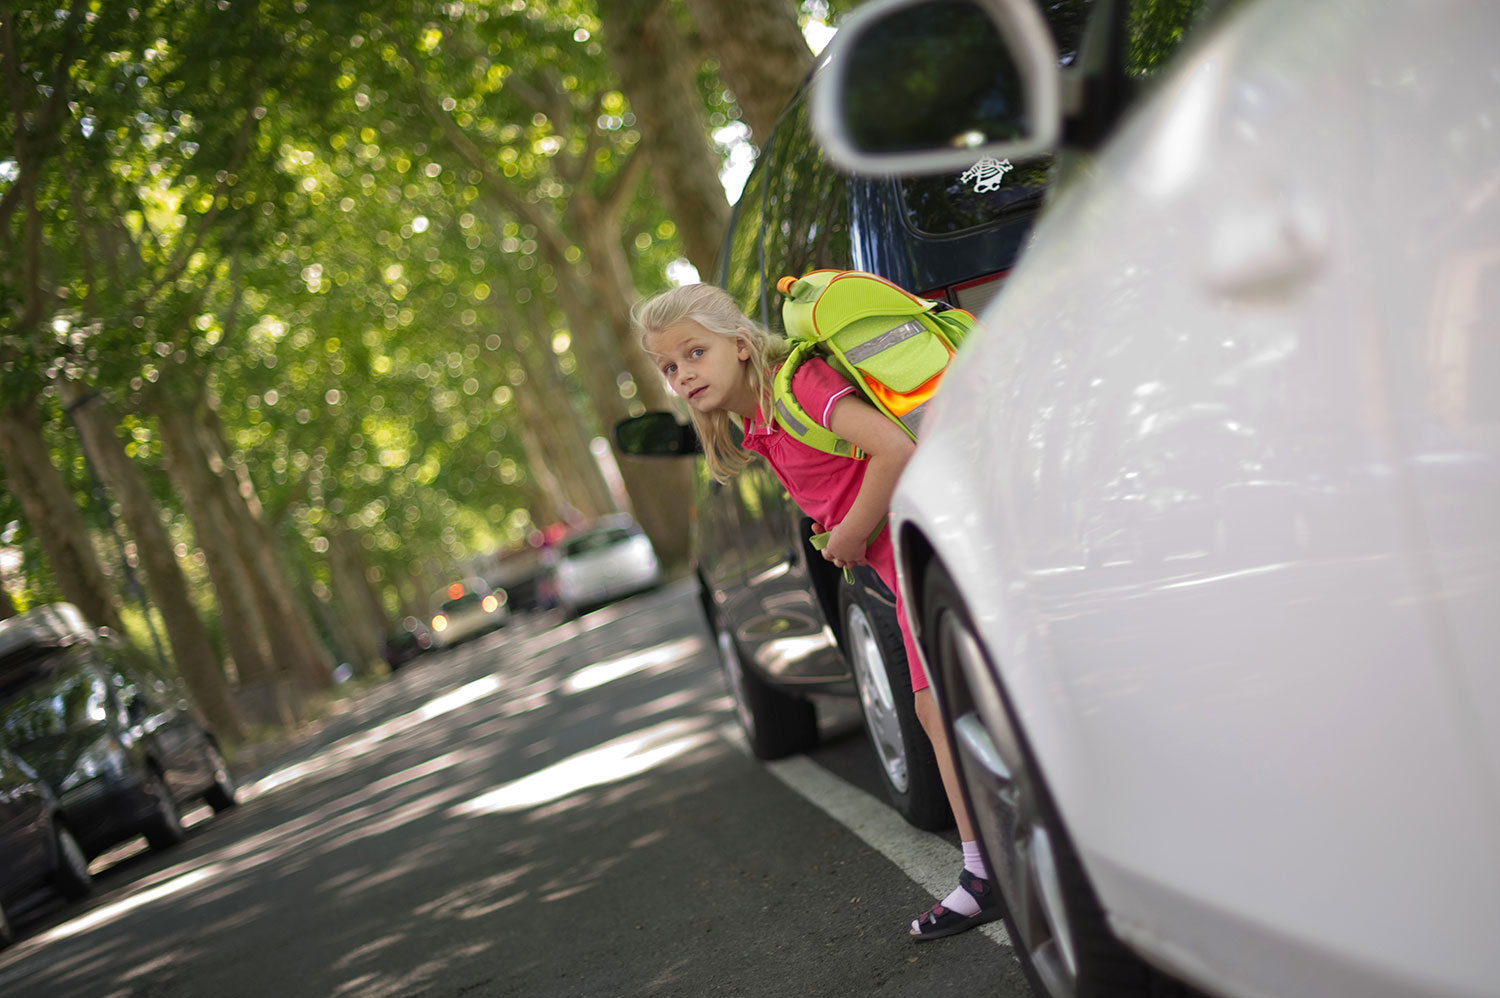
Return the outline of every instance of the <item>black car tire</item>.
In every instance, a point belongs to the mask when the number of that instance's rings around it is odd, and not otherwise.
[[[1149,966],[1115,936],[1057,810],[955,584],[941,565],[934,562],[926,571],[922,609],[924,645],[957,763],[990,869],[996,872],[1005,905],[1004,921],[1015,951],[1034,993],[1042,998],[1076,998],[1093,995],[1169,998],[1196,993]],[[985,689],[974,689],[972,676],[980,676]]]
[[[911,825],[930,832],[949,828],[954,822],[932,746],[915,713],[910,674],[899,624],[892,605],[882,603],[869,592],[864,571],[859,572],[853,585],[846,580],[840,582],[839,609],[847,656],[852,667],[867,732],[874,748],[887,793],[895,808]]]
[[[212,774],[212,782],[203,795],[203,799],[216,814],[238,806],[237,786],[229,766],[216,746],[211,742],[205,742],[205,756]]]
[[[146,790],[155,802],[155,809],[142,830],[150,847],[155,850],[164,850],[182,841],[185,835],[180,812],[167,784],[161,775],[153,770],[147,780]]]
[[[55,845],[57,857],[57,866],[53,875],[53,884],[58,893],[68,900],[78,900],[89,894],[93,887],[87,856],[69,829],[60,824],[55,827]]]
[[[810,750],[818,744],[816,709],[810,701],[784,693],[770,686],[744,665],[738,643],[725,624],[714,616],[713,627],[721,661],[741,725],[753,754],[759,759],[776,759]]]

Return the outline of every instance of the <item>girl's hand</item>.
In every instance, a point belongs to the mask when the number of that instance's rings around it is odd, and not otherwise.
[[[833,528],[827,544],[822,553],[824,557],[838,567],[845,568],[869,564],[866,557],[867,537],[846,529],[846,524],[842,523]]]

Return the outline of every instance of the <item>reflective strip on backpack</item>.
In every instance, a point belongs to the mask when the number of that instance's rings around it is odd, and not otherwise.
[[[777,398],[774,403],[776,415],[784,428],[805,444],[835,455],[863,459],[865,455],[859,448],[820,425],[815,428],[819,437],[823,439],[825,443],[816,442],[812,437],[813,429],[797,418],[793,410],[783,399]]]
[[[777,398],[775,402],[775,408],[778,414],[791,432],[800,438],[808,434],[808,427],[798,419],[784,400]]]
[[[914,318],[849,350],[844,351],[845,357],[853,364],[860,364],[883,351],[912,337],[927,331],[925,325]]]
[[[899,420],[908,430],[914,436],[919,433],[920,425],[928,408],[928,402],[924,402],[900,417]]]

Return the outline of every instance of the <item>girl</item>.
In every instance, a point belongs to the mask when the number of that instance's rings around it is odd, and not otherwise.
[[[973,825],[952,767],[945,733],[904,612],[888,529],[868,540],[886,516],[897,481],[915,446],[905,432],[860,397],[851,385],[821,359],[807,360],[792,376],[792,391],[799,403],[823,425],[864,452],[867,460],[831,455],[801,443],[769,420],[773,374],[788,352],[788,344],[742,314],[728,294],[714,285],[698,284],[675,288],[636,306],[635,321],[643,349],[652,357],[672,390],[686,402],[711,474],[721,482],[748,465],[754,452],[764,456],[799,507],[814,520],[814,531],[832,530],[822,556],[840,568],[868,564],[897,596],[897,613],[910,670],[916,715],[934,746],[943,783],[962,841],[964,863],[956,890],[911,923],[910,934],[917,942],[949,936],[1000,917],[1000,906],[976,842]],[[744,432],[742,446],[734,445],[729,420],[736,419]]]

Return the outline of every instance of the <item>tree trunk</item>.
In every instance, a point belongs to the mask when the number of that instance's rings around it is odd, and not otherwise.
[[[208,633],[190,597],[186,581],[142,474],[126,454],[114,430],[115,422],[102,401],[88,386],[61,378],[57,383],[63,402],[72,408],[79,436],[95,468],[120,505],[123,516],[135,540],[140,563],[166,627],[178,669],[196,701],[221,738],[233,742],[243,737],[243,728]]]
[[[545,337],[538,332],[548,329],[544,309],[533,306],[527,323],[514,322],[512,327],[522,331],[516,336],[515,351],[527,383],[517,394],[523,422],[538,433],[541,445],[556,470],[567,503],[587,516],[597,516],[614,509],[614,501],[597,463],[588,449],[591,436],[570,400],[571,395]]]
[[[665,0],[600,0],[596,5],[605,35],[605,45],[641,131],[644,147],[650,149],[657,190],[679,230],[687,257],[703,276],[712,272],[729,217],[729,205],[718,175],[722,162],[713,144],[697,82],[697,61],[689,50]],[[731,8],[742,0],[708,0]]]
[[[4,461],[6,477],[32,531],[40,543],[62,594],[95,626],[107,626],[123,634],[118,607],[70,489],[59,470],[52,463],[51,450],[43,436],[40,415],[34,399],[0,409],[0,454]]]
[[[247,468],[231,456],[216,407],[205,397],[202,403],[203,414],[202,433],[210,468],[218,477],[221,494],[237,538],[243,544],[257,598],[266,613],[271,614],[284,640],[274,644],[278,652],[289,659],[290,670],[307,690],[318,690],[331,686],[333,665],[330,653],[318,637],[310,619],[295,595],[280,552],[281,546],[262,513],[262,507]]]
[[[620,221],[644,160],[638,150],[619,175],[609,178],[610,193],[602,198],[592,193],[592,163],[580,164],[566,216],[558,217],[539,207],[535,199],[509,181],[480,146],[441,111],[432,89],[418,76],[415,82],[415,94],[440,125],[447,148],[480,176],[479,189],[504,223],[507,214],[535,227],[540,253],[559,285],[556,295],[568,320],[586,386],[602,425],[608,428],[629,413],[617,379],[622,372],[631,372],[643,405],[665,408],[666,388],[632,340],[629,311],[637,296],[628,278],[628,260],[623,279],[617,262],[626,258],[619,243]],[[688,461],[676,472],[663,465],[650,471],[621,465],[621,473],[636,516],[664,559],[679,565],[685,557],[687,533],[683,530],[690,494]],[[713,168],[709,170],[718,198],[706,197],[703,209],[678,212],[678,219],[712,219],[713,238],[702,242],[716,242],[729,210]],[[585,246],[583,263],[567,258],[571,246]],[[701,122],[702,107],[695,94],[688,113]],[[636,0],[609,0],[614,8],[637,6]],[[594,249],[611,244],[607,253],[595,260]],[[700,147],[708,144],[701,130],[696,137]],[[706,252],[705,268],[711,263],[712,251]]]
[[[789,0],[687,0],[699,28],[706,53],[718,61],[719,74],[740,107],[756,145],[763,149],[783,108],[812,67],[814,58],[798,25],[796,6]]]
[[[383,640],[389,628],[389,622],[368,577],[368,568],[357,534],[337,527],[329,531],[329,559],[334,591],[347,623],[347,630],[358,659],[350,663],[358,673],[365,674],[382,658]]]
[[[313,612],[327,634],[335,661],[353,663],[358,657],[356,646],[344,622],[321,594],[323,588],[311,578],[306,567],[300,563],[295,563],[293,570],[297,572],[299,591],[305,604],[312,606]]]
[[[158,415],[168,472],[193,524],[219,604],[221,625],[237,672],[240,705],[247,710],[249,722],[259,725],[290,726],[297,715],[277,674],[270,626],[255,603],[245,565],[230,539],[224,509],[216,493],[216,483],[195,442],[197,418],[190,408],[177,405],[162,405]]]

